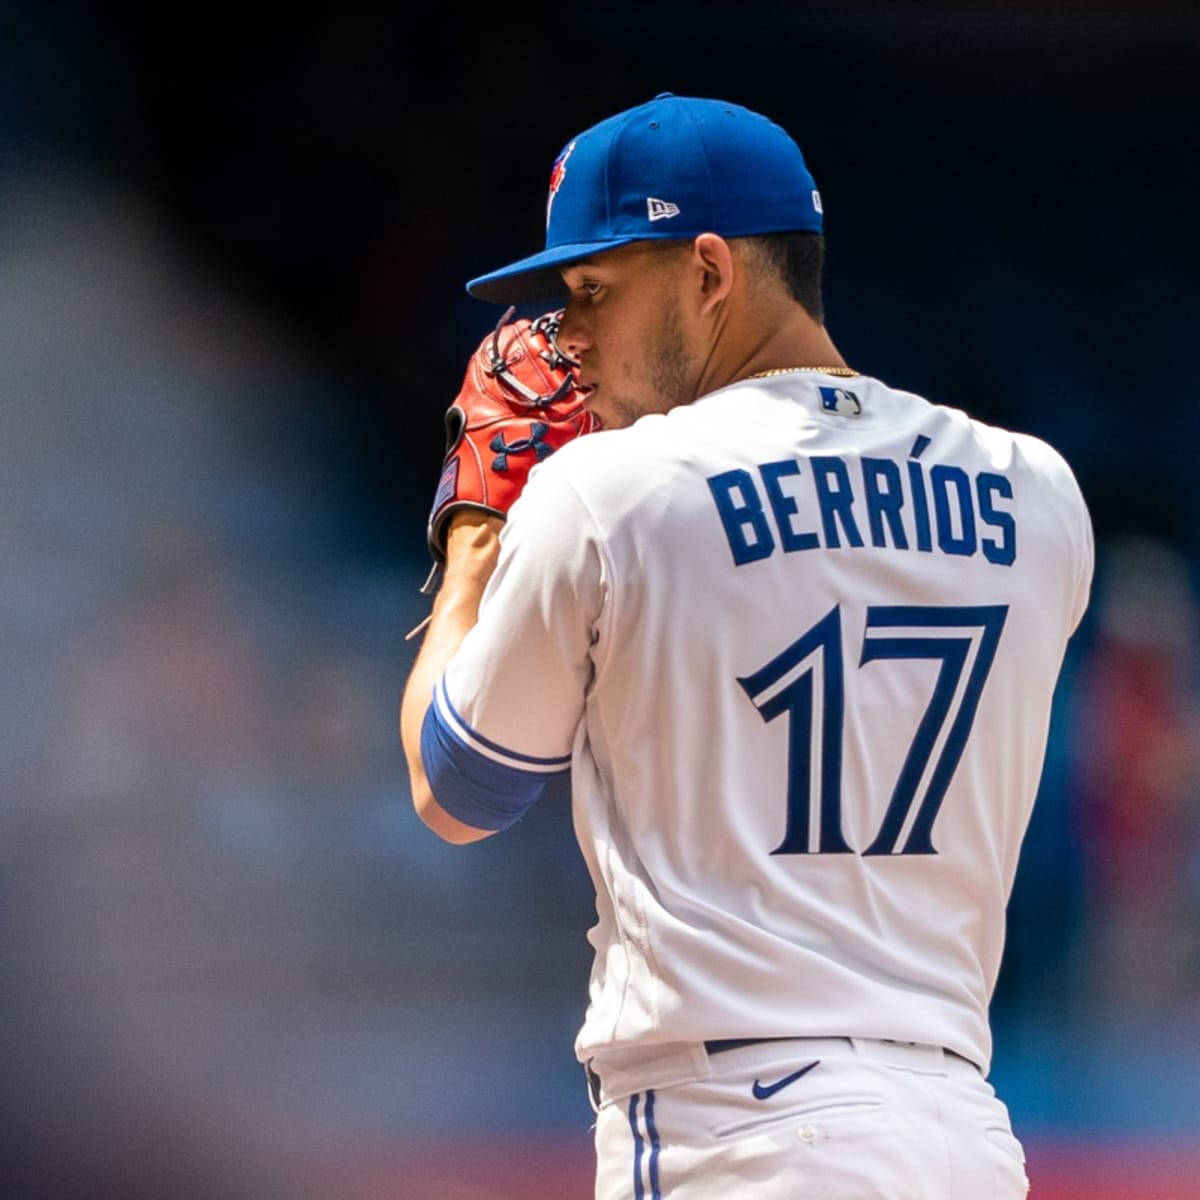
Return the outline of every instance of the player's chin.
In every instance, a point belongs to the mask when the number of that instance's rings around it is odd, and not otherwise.
[[[615,423],[611,416],[605,413],[595,400],[595,396],[599,385],[589,385],[579,389],[579,394],[585,408],[593,420],[595,431],[615,427]]]
[[[585,397],[585,404],[598,422],[598,428],[613,430],[629,428],[642,413],[623,401],[620,397],[610,396],[601,397],[600,403],[591,402]]]

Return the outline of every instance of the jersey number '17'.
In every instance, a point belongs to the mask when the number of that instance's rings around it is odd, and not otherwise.
[[[933,854],[932,827],[967,742],[1007,615],[1007,605],[963,607],[868,606],[859,668],[880,660],[941,660],[931,697],[905,757],[878,833],[864,855]],[[840,610],[838,605],[762,669],[737,679],[765,721],[788,715],[788,767],[787,824],[784,839],[772,854],[853,853],[842,831],[841,809],[844,679]],[[813,819],[813,748],[819,741],[819,814]],[[821,703],[815,712],[814,698],[819,693]]]

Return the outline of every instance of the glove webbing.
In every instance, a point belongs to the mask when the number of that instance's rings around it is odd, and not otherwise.
[[[500,318],[494,330],[490,360],[485,371],[531,406],[541,407],[554,403],[563,398],[574,386],[574,380],[569,374],[552,393],[542,394],[535,392],[512,374],[500,350],[499,339],[501,330],[509,321],[516,310],[511,305]],[[548,313],[538,318],[532,325],[532,332],[542,333],[549,345],[549,349],[538,353],[553,369],[579,368],[578,361],[566,354],[558,345],[556,340],[561,321],[560,313]]]

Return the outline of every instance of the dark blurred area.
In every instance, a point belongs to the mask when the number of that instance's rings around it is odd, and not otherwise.
[[[661,91],[725,97],[764,112],[795,134],[821,189],[827,219],[827,324],[847,360],[866,373],[1052,442],[1075,468],[1096,523],[1097,586],[1064,670],[1041,791],[1011,908],[1009,947],[995,1003],[995,1082],[1029,1144],[1035,1189],[1053,1198],[1056,1163],[1106,1160],[1071,1148],[1148,1146],[1173,1163],[1200,1143],[1200,509],[1193,459],[1200,428],[1192,361],[1200,308],[1200,11],[1194,4],[744,4],[308,9],[0,4],[0,570],[4,700],[0,874],[5,1070],[0,1192],[4,1197],[323,1196],[471,1200],[587,1194],[591,1114],[570,1046],[585,1004],[591,893],[564,811],[535,811],[505,838],[460,850],[442,845],[412,816],[394,721],[416,642],[403,636],[426,615],[424,522],[442,457],[442,419],[471,351],[501,312],[465,296],[465,280],[540,247],[549,164],[574,132]],[[1189,1182],[1156,1182],[1154,1196],[1200,1195]]]

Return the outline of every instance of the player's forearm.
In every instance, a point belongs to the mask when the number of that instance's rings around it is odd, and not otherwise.
[[[420,818],[446,840],[460,842],[475,840],[488,835],[454,820],[440,808],[427,781],[421,754],[421,730],[435,687],[449,661],[478,618],[479,602],[496,564],[502,520],[483,513],[467,510],[454,516],[448,535],[444,578],[435,599],[430,623],[405,687],[400,711],[400,734],[408,766],[413,802]]]

